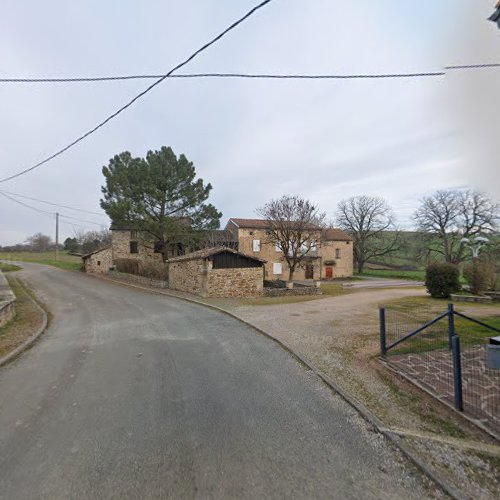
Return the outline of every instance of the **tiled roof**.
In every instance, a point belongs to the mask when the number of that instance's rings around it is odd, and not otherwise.
[[[104,247],[89,253],[81,256],[83,260],[89,257],[102,251],[109,250],[111,249],[111,246],[106,246],[108,247]]]
[[[342,230],[335,228],[330,228],[326,229],[323,229],[321,237],[323,241],[353,241],[352,237]]]
[[[233,222],[237,227],[247,229],[269,229],[271,226],[268,220],[260,219],[250,219],[230,218],[228,222]],[[307,227],[310,229],[321,229],[320,227],[312,224]]]
[[[211,256],[226,252],[238,255],[254,260],[265,263],[266,261],[237,251],[228,247],[222,247],[207,248],[186,254],[182,256],[174,257],[167,260],[168,263],[200,259],[207,258]]]

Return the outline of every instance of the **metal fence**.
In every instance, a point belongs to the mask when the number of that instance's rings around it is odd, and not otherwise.
[[[431,306],[407,309],[403,307],[391,308],[380,308],[380,346],[382,355],[388,364],[430,391],[437,398],[452,405],[459,411],[463,411],[497,433],[500,433],[500,370],[488,368],[486,361],[486,345],[489,341],[489,336],[500,332],[497,328],[458,312],[451,303],[445,312],[440,313]],[[475,329],[470,327],[476,325]]]

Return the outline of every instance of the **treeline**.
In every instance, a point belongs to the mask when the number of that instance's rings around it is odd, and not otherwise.
[[[111,244],[111,233],[107,230],[99,231],[83,231],[76,233],[74,237],[69,237],[64,240],[63,244],[59,244],[58,249],[77,254],[87,254]],[[25,240],[26,242],[8,246],[0,246],[0,251],[5,252],[31,252],[40,253],[53,251],[57,248],[55,242],[50,236],[40,233],[36,233]]]

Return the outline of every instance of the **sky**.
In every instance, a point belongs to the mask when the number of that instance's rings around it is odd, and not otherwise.
[[[284,194],[296,194],[314,201],[332,219],[339,200],[356,195],[383,196],[393,208],[402,227],[411,229],[412,215],[422,198],[438,189],[469,187],[484,190],[494,199],[500,199],[498,132],[500,128],[500,69],[453,70],[444,77],[384,80],[298,81],[252,80],[167,80],[101,130],[56,159],[34,171],[0,185],[0,190],[100,213],[102,169],[114,155],[127,150],[137,157],[166,145],[194,162],[198,175],[213,186],[210,200],[223,214],[223,226],[229,217],[256,218],[255,209]],[[439,71],[446,65],[500,62],[500,28],[485,19],[493,12],[494,0],[421,0],[417,3],[388,0],[348,2],[344,0],[275,0],[185,67],[184,72],[231,72],[340,74],[393,73]],[[166,72],[256,4],[258,0],[129,0],[70,2],[60,0],[13,2],[4,2],[0,19],[0,77],[72,77]],[[85,132],[150,84],[150,80],[84,84],[0,84],[0,179],[38,162]],[[61,218],[61,240],[82,230],[109,226],[107,216],[81,213],[20,198],[23,202],[52,213],[39,213],[0,196],[0,246],[22,242],[37,231],[54,236],[54,210],[87,222]]]

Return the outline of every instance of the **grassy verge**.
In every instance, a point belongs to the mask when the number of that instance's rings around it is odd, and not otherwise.
[[[408,271],[400,270],[389,269],[385,270],[371,270],[367,269],[362,273],[356,276],[363,276],[383,278],[399,279],[421,281],[425,281],[425,271],[423,270]]]
[[[0,252],[0,259],[23,262],[30,262],[42,264],[69,270],[80,270],[82,261],[80,257],[70,255],[66,253],[62,252],[59,253],[58,260],[55,260],[54,252],[42,252],[38,253],[34,252],[20,252],[12,253]]]
[[[14,265],[4,263],[0,262],[0,271],[5,272],[10,272],[17,271],[21,269],[21,267]]]
[[[16,297],[16,316],[8,323],[0,328],[0,357],[3,357],[21,344],[28,338],[35,333],[38,328],[42,325],[43,315],[30,298],[30,293],[17,278],[9,277],[8,281]]]

